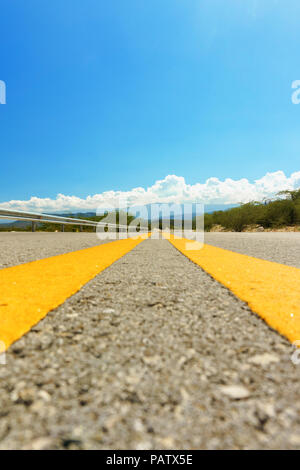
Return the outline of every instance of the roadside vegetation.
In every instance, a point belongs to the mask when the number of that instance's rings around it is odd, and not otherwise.
[[[300,226],[300,189],[292,191],[281,191],[274,200],[266,200],[262,202],[253,201],[224,211],[217,211],[210,213],[206,213],[204,217],[204,225],[205,231],[210,231],[219,226],[221,230],[235,231],[240,232],[248,228],[251,230],[251,227],[259,227],[262,229],[276,229],[284,227]]]
[[[112,212],[102,216],[86,216],[84,215],[70,214],[64,216],[66,217],[94,221],[99,222],[105,218],[105,222],[118,224],[120,219],[120,211],[115,211],[117,212]],[[43,223],[38,226],[37,230],[42,231],[61,231],[62,224]],[[77,225],[73,225],[65,224],[64,229],[65,232],[79,232],[81,226]],[[127,224],[128,226],[134,218],[133,216],[127,213],[128,214],[123,214],[123,218],[121,222],[122,224],[126,216]],[[95,231],[95,227],[90,226],[86,226],[82,225],[82,232],[91,232]],[[31,230],[31,225],[28,229]]]

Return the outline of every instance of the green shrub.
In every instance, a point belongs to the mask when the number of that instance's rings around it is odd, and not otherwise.
[[[205,231],[209,231],[215,225],[220,225],[229,230],[233,230],[239,232],[243,230],[247,225],[260,225],[266,228],[300,224],[300,189],[291,191],[280,191],[276,200],[272,201],[259,202],[255,201],[244,204],[240,206],[223,211],[217,211],[210,213],[204,215],[204,227]],[[195,228],[195,220],[194,225]]]

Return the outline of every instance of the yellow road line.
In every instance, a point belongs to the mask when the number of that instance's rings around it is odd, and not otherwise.
[[[136,237],[117,241],[65,254],[44,259],[0,270],[0,339],[7,349],[15,341],[28,332],[30,328],[46,316],[48,312],[61,304],[69,297],[78,291],[81,287],[95,276],[138,245],[144,239]]]
[[[215,279],[231,290],[236,296],[247,303],[252,310],[260,316],[273,328],[293,342],[300,339],[300,269],[252,257],[227,250],[204,244],[203,248],[198,250],[186,250],[186,244],[191,240],[181,239],[176,239],[172,236],[169,240],[175,247],[192,261],[201,267]]]

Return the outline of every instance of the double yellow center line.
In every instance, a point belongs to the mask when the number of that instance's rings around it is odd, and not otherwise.
[[[90,248],[0,270],[0,341],[6,348],[26,333],[51,310],[57,307],[103,270],[134,248],[141,242],[144,238],[130,238]],[[247,303],[252,310],[263,318],[269,325],[293,342],[300,339],[300,269],[248,256],[205,244],[201,250],[196,243],[194,250],[190,250],[192,241],[171,237],[169,241],[182,253],[230,290],[238,297]]]

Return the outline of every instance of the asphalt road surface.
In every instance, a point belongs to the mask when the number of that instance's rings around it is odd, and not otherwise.
[[[10,348],[7,354],[7,364],[0,366],[0,449],[251,449],[300,448],[300,390],[299,383],[300,365],[292,364],[291,357],[294,350],[288,341],[272,330],[241,301],[181,254],[167,240],[146,240],[87,284],[76,294],[55,310]],[[0,234],[0,254],[3,265],[16,264],[47,256],[98,244],[94,234],[35,234],[17,234],[13,240]],[[299,234],[248,234],[254,242],[246,241],[243,234],[209,234],[214,245],[254,255],[251,250],[256,248],[255,256],[300,267]],[[41,252],[41,246],[47,237],[47,245]]]
[[[98,239],[95,233],[51,232],[38,232],[34,233],[28,232],[0,232],[0,268],[3,268],[40,259],[94,246],[101,244],[104,241]],[[223,233],[205,233],[205,243],[252,256],[293,266],[300,268],[300,233],[291,232],[243,233],[236,233],[227,232]]]
[[[78,250],[98,245],[102,243],[106,243],[110,240],[103,241],[98,238],[96,233],[56,232],[0,232],[0,268],[3,268],[53,256]]]
[[[251,256],[268,260],[300,268],[300,232],[276,232],[254,233],[240,233],[226,232],[222,233],[214,232],[205,233],[205,243]]]

